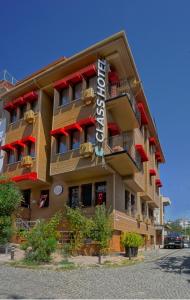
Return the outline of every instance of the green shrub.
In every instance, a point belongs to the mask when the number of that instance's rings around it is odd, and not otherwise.
[[[66,205],[66,209],[65,214],[67,219],[69,223],[69,227],[72,232],[70,243],[70,247],[69,251],[73,254],[77,252],[81,247],[83,244],[84,239],[87,237],[89,237],[92,227],[92,220],[89,218],[85,217],[79,208],[71,208],[67,206]]]
[[[60,214],[56,214],[55,216],[51,218],[49,222],[45,222],[44,220],[40,220],[31,230],[23,232],[23,236],[26,238],[26,242],[22,245],[22,249],[25,250],[25,256],[26,260],[39,263],[42,262],[49,262],[51,258],[51,254],[56,250],[58,238],[59,237],[57,229],[61,219],[61,215]]]
[[[1,181],[0,186],[0,216],[10,216],[18,209],[23,198],[22,195],[20,191],[13,182],[9,181],[7,181],[7,179],[1,177],[0,180]]]
[[[14,183],[3,177],[0,177],[0,244],[6,244],[10,239],[13,233],[12,218],[12,216],[18,209],[22,200],[22,195],[18,188],[16,187]]]
[[[12,227],[12,220],[10,216],[0,216],[0,244],[3,245],[7,243],[10,239],[12,235],[13,230]]]
[[[121,241],[122,245],[126,248],[128,248],[133,247],[138,248],[143,245],[144,241],[141,235],[133,232],[125,232],[122,234]]]

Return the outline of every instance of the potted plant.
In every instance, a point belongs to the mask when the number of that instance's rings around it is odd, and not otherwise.
[[[143,239],[141,235],[133,232],[124,232],[121,239],[122,245],[124,246],[125,250],[125,254],[130,260],[132,256],[133,257],[137,256],[138,252],[138,248],[143,245]]]

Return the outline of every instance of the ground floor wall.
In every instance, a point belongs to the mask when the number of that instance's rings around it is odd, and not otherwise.
[[[153,225],[148,225],[143,222],[138,222],[136,216],[141,213],[141,209],[140,198],[136,192],[132,191],[134,193],[136,201],[135,211],[135,215],[131,216],[128,215],[125,209],[125,191],[127,187],[123,182],[121,177],[114,172],[105,176],[100,176],[89,178],[87,173],[87,179],[80,180],[73,175],[73,181],[64,181],[61,175],[52,178],[52,182],[49,184],[35,185],[33,182],[32,186],[28,185],[26,188],[31,190],[30,199],[30,208],[22,208],[21,215],[20,215],[22,219],[27,220],[34,221],[38,219],[48,219],[53,216],[56,212],[64,210],[64,206],[68,204],[69,196],[69,187],[78,187],[79,195],[79,202],[82,203],[83,198],[81,186],[89,184],[92,184],[91,193],[91,206],[85,207],[81,206],[82,211],[88,216],[92,216],[95,208],[97,193],[96,188],[96,184],[102,182],[106,182],[106,206],[111,209],[113,217],[113,237],[110,244],[110,251],[119,251],[123,250],[121,246],[121,233],[127,231],[140,233],[144,238],[146,248],[155,244],[155,229]],[[42,191],[49,191],[48,207],[41,206]],[[64,219],[61,230],[67,230],[67,223]]]

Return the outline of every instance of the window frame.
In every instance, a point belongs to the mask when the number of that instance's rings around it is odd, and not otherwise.
[[[69,87],[70,86],[66,87],[60,90],[59,93],[59,106],[65,106],[69,104],[70,102],[70,96]],[[65,103],[63,103],[62,98],[63,100],[63,95],[62,95],[64,91],[68,91],[68,99],[66,100],[69,100]]]
[[[80,81],[72,85],[72,101],[77,101],[81,99],[82,97],[82,81]],[[79,84],[81,88],[80,93],[80,97],[76,98],[76,87],[79,86]]]
[[[80,132],[78,129],[74,129],[70,131],[70,145],[69,149],[72,150],[76,150],[80,148],[81,141],[81,137]],[[75,148],[73,148],[73,145],[74,133],[77,133],[79,136],[79,146]]]

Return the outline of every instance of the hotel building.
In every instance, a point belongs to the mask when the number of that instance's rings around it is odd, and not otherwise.
[[[21,204],[23,208],[21,218],[25,221],[34,221],[40,218],[49,218],[66,204],[75,207],[79,206],[87,216],[92,216],[96,205],[104,203],[112,210],[114,231],[111,246],[113,251],[120,251],[120,236],[123,231],[134,231],[143,235],[147,245],[154,244],[155,240],[154,209],[160,208],[160,189],[162,185],[159,173],[160,163],[164,163],[164,157],[154,122],[152,118],[142,84],[133,59],[125,34],[120,32],[68,58],[64,57],[17,83],[13,88],[2,95],[3,107],[6,117],[6,138],[1,150],[5,153],[2,173],[12,179],[23,192],[24,200]]]

